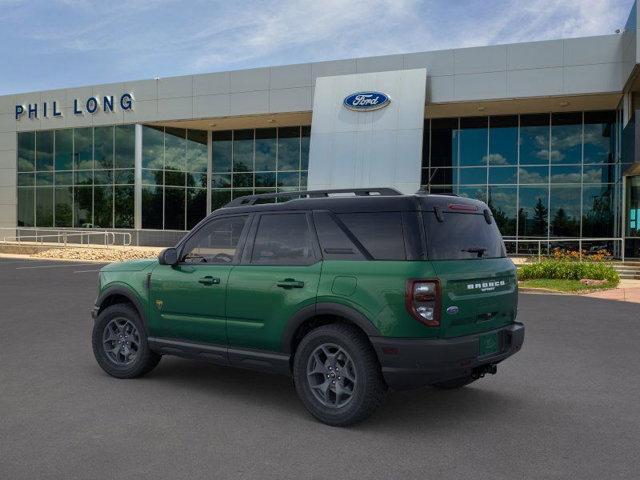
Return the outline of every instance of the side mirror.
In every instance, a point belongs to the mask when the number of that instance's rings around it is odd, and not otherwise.
[[[169,247],[161,251],[158,257],[158,260],[161,265],[168,265],[172,266],[177,264],[178,262],[177,249],[173,247]]]

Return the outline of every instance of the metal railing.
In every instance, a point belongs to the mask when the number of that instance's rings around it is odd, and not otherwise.
[[[0,235],[0,243],[23,243],[38,244],[42,245],[47,244],[51,244],[65,247],[70,245],[84,247],[94,247],[98,246],[108,248],[116,245],[121,246],[130,246],[132,239],[131,233],[127,232],[97,231],[59,230],[55,234],[50,231],[32,228],[18,227],[13,228],[0,228],[0,233],[3,231],[9,231],[14,233],[14,235]]]
[[[604,237],[594,238],[568,238],[522,239],[513,239],[508,237],[503,239],[506,247],[511,244],[515,244],[515,251],[510,251],[507,247],[507,252],[509,256],[537,256],[539,260],[544,256],[548,256],[552,255],[555,248],[571,250],[577,250],[579,255],[579,259],[582,259],[585,245],[589,247],[588,252],[595,252],[602,249],[610,250],[614,257],[620,258],[623,262],[625,258],[625,238]],[[530,245],[534,246],[533,249],[529,248],[521,249],[520,244]],[[610,248],[609,242],[614,247]]]

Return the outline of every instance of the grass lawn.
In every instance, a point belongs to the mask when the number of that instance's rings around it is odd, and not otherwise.
[[[612,289],[616,287],[616,284],[610,282],[601,286],[588,286],[581,284],[579,280],[555,279],[534,279],[530,280],[519,281],[520,288],[539,288],[569,293],[569,292],[586,293],[591,291]]]

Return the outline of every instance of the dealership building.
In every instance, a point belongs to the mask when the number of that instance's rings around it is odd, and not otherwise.
[[[0,110],[0,238],[38,230],[106,230],[132,233],[133,242],[142,245],[170,245],[207,214],[240,195],[310,189],[366,187],[394,187],[403,192],[449,193],[482,199],[490,205],[510,250],[527,250],[539,240],[548,246],[560,240],[576,240],[562,245],[612,249],[617,256],[640,257],[640,161],[635,113],[640,106],[638,11],[635,4],[625,27],[612,35],[401,54],[126,82],[2,96]]]

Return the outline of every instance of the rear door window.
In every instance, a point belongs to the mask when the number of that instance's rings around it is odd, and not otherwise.
[[[311,232],[306,213],[293,213],[291,214],[265,214],[260,216],[251,257],[251,264],[276,265],[309,265],[315,262]]]
[[[466,259],[499,258],[506,256],[502,238],[494,220],[489,225],[483,214],[448,212],[442,212],[442,221],[438,220],[434,212],[424,212],[423,216],[426,233],[428,258],[432,260],[459,260]]]
[[[374,260],[407,260],[403,231],[402,216],[400,212],[374,212],[372,213],[353,213],[336,215],[371,255]]]

